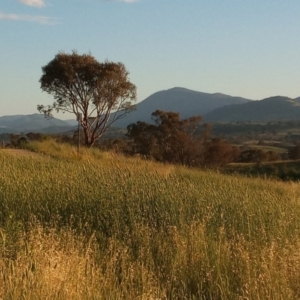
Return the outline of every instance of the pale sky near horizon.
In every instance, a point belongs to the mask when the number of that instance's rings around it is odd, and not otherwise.
[[[39,81],[42,73],[40,68],[47,64],[60,51],[68,53],[75,49],[80,54],[90,52],[99,61],[107,60],[124,63],[130,73],[130,79],[137,87],[139,102],[155,92],[175,87],[182,87],[202,92],[213,93],[217,92],[257,100],[278,95],[294,98],[300,96],[300,0],[126,0],[0,0],[0,116],[8,115],[37,113],[36,104],[50,104],[54,99],[41,91]],[[56,116],[65,119],[64,114]]]

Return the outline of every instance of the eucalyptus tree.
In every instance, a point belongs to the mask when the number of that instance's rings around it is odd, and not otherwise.
[[[52,111],[73,113],[78,119],[84,133],[85,143],[86,147],[91,147],[115,121],[123,117],[135,108],[132,102],[136,101],[136,86],[129,81],[129,74],[124,64],[106,61],[102,63],[97,61],[91,54],[86,54],[80,55],[74,51],[70,54],[60,52],[46,65],[42,69],[43,74],[40,79],[41,89],[54,97],[55,101],[50,105],[38,105],[37,110],[48,117],[52,117]]]

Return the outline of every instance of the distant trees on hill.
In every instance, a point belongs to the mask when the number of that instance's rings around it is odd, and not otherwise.
[[[186,166],[193,167],[220,168],[232,162],[253,162],[258,163],[263,162],[280,160],[282,158],[278,153],[264,149],[257,149],[243,146],[241,147],[234,146],[227,141],[221,138],[217,138],[211,134],[211,126],[202,122],[202,116],[196,116],[184,119],[180,119],[180,114],[175,112],[166,112],[161,110],[157,110],[151,114],[154,123],[148,123],[139,121],[131,124],[127,127],[127,134],[123,131],[116,129],[110,137],[114,137],[105,139],[97,146],[105,150],[111,150],[129,155],[139,155],[146,158],[166,163],[179,164]],[[10,135],[10,144],[14,147],[22,147],[29,141],[42,141],[50,137],[39,133],[31,133],[19,135],[13,134]],[[73,132],[74,134],[50,136],[58,142],[69,143],[75,145],[78,141],[78,134],[84,135],[83,130]],[[300,145],[298,144],[289,150],[289,159],[300,159]],[[262,148],[265,144],[262,138],[258,143]]]
[[[277,153],[273,151],[264,151],[257,149],[248,149],[241,151],[237,159],[238,162],[255,162],[260,163],[258,162],[276,161],[281,160],[281,156]]]
[[[157,110],[151,114],[156,124],[151,124],[143,122],[134,123],[128,126],[128,136],[132,142],[131,152],[135,154],[140,154],[158,161],[193,166],[221,167],[233,161],[239,155],[239,150],[224,140],[220,139],[211,139],[210,134],[210,127],[207,123],[201,126],[202,116],[196,116],[181,120],[179,113],[161,111]],[[201,133],[196,134],[196,130],[202,126]]]

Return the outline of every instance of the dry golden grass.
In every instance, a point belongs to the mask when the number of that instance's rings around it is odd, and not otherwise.
[[[86,150],[78,157],[65,145],[46,144],[35,144],[36,150],[43,149],[44,155],[20,156],[0,152],[0,196],[0,298],[7,299],[201,299],[288,299],[293,300],[300,299],[300,183],[286,183],[273,180],[243,178],[170,166],[95,150]]]

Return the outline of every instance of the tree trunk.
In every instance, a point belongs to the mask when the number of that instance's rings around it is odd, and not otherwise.
[[[95,140],[94,136],[90,133],[89,133],[87,129],[84,128],[85,143],[85,147],[90,148],[94,145],[95,141]]]

